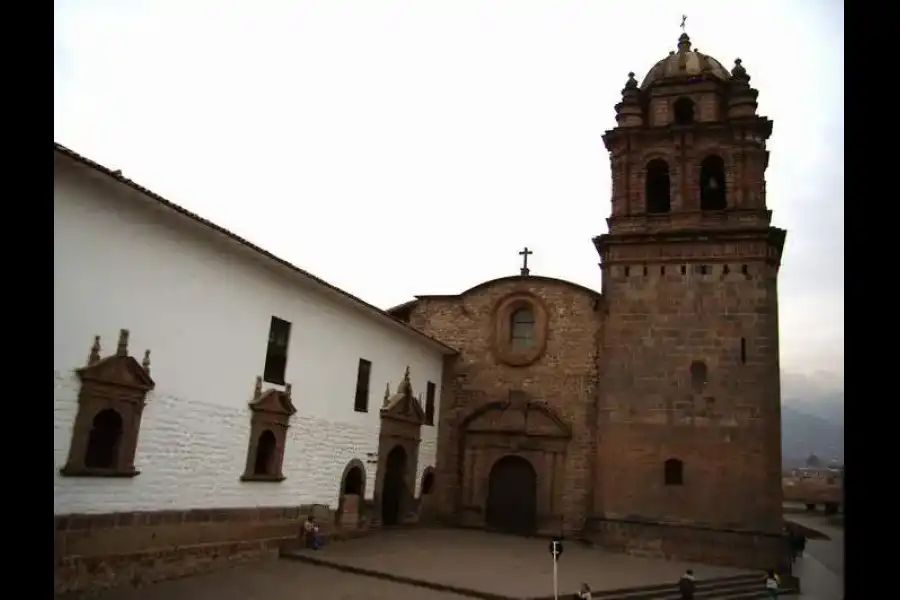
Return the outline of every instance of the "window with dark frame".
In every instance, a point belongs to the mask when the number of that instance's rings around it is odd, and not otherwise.
[[[664,466],[664,484],[668,486],[676,485],[677,486],[683,485],[683,462],[675,458],[665,461]]]
[[[271,320],[263,377],[266,382],[283,385],[285,383],[287,356],[291,327],[291,323],[273,316]]]
[[[518,350],[531,348],[534,344],[534,333],[535,321],[534,314],[530,308],[518,308],[511,316],[510,339],[512,347]]]
[[[436,388],[435,383],[428,381],[426,387],[425,425],[432,426],[434,425],[435,402]]]
[[[366,359],[360,358],[359,360],[356,386],[354,408],[355,412],[368,412],[369,398],[369,392],[372,363]]]

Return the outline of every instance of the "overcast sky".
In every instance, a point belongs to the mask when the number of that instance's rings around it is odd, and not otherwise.
[[[600,270],[591,237],[606,231],[611,185],[602,132],[615,126],[614,109],[630,70],[640,78],[676,45],[682,12],[695,48],[717,58],[729,69],[739,56],[759,91],[759,111],[775,121],[767,190],[776,225],[789,229],[780,283],[781,351],[783,370],[843,386],[843,2],[831,0],[733,2],[645,0],[479,0],[55,0],[55,140],[113,169],[369,302],[387,308],[421,294],[457,293],[481,281],[518,273],[521,247],[533,248],[532,272],[600,289]]]

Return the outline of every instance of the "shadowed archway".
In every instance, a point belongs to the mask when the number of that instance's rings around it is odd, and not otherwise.
[[[420,492],[420,496],[430,495],[433,491],[434,487],[434,471],[433,467],[425,467],[421,481]]]
[[[533,534],[536,528],[537,496],[537,478],[535,470],[529,461],[519,456],[509,455],[497,461],[490,471],[486,512],[486,523],[488,527],[504,533],[523,535]]]
[[[366,478],[365,465],[358,459],[353,459],[346,465],[341,479],[339,495],[338,520],[342,527],[355,528],[362,518],[365,494]]]
[[[403,499],[406,492],[406,482],[405,484],[408,457],[405,449],[401,445],[397,445],[388,453],[382,492],[382,525],[387,526],[395,525],[400,522]]]
[[[351,463],[346,467],[342,485],[341,495],[353,495],[362,496],[363,494],[365,480],[364,469],[361,464],[356,464]],[[356,463],[360,461],[354,461]]]

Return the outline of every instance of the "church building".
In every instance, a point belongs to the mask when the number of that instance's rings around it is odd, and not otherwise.
[[[595,237],[601,291],[530,272],[526,262],[519,274],[487,281],[454,295],[423,295],[385,312],[170,202],[117,172],[56,144],[54,155],[54,499],[56,592],[149,582],[271,554],[297,536],[300,520],[313,513],[334,536],[395,524],[436,523],[528,535],[562,535],[623,552],[767,569],[783,557],[778,302],[777,281],[786,232],[773,226],[764,184],[773,122],[757,114],[757,92],[739,58],[731,70],[694,48],[684,33],[673,51],[653,66],[640,82],[629,72],[612,129],[603,134],[612,172],[612,198],[606,233]]]
[[[617,125],[602,136],[612,163],[612,200],[607,233],[592,240],[601,261],[602,293],[565,281],[530,274],[526,264],[519,275],[495,279],[450,296],[423,295],[388,312],[459,351],[451,381],[442,391],[435,499],[437,513],[447,522],[502,531],[580,537],[612,549],[684,559],[766,568],[776,564],[782,550],[779,341],[777,279],[786,232],[772,226],[764,188],[772,121],[757,114],[757,92],[739,58],[730,72],[715,59],[693,49],[688,35],[681,35],[676,49],[653,66],[640,83],[630,72],[615,112]]]
[[[307,514],[318,516],[323,528],[345,531],[416,521],[418,505],[432,487],[445,364],[457,353],[452,348],[151,192],[122,175],[56,144],[54,155],[54,509],[56,525],[56,591],[62,592],[157,580],[275,553],[282,541],[295,539]]]

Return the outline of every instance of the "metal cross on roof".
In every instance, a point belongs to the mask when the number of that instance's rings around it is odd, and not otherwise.
[[[518,254],[523,257],[523,266],[521,269],[520,274],[523,276],[527,276],[530,272],[528,268],[528,257],[533,254],[533,251],[529,250],[527,246],[522,250]]]

